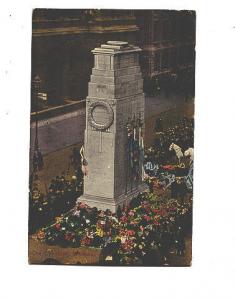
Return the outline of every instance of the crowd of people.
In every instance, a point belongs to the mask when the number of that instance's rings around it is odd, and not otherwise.
[[[153,161],[159,164],[166,164],[175,162],[175,155],[173,151],[169,151],[169,146],[170,148],[171,143],[175,143],[181,148],[183,152],[194,145],[194,123],[193,119],[191,119],[184,117],[178,121],[175,125],[165,128],[162,118],[157,118],[155,126],[155,133],[156,135],[154,147],[151,147],[146,153]]]
[[[50,184],[48,193],[45,195],[40,191],[37,183],[33,183],[30,190],[29,199],[29,232],[32,233],[39,228],[44,225],[48,223],[57,216],[64,212],[68,211],[74,207],[77,198],[82,194],[83,186],[83,180],[79,172],[75,172],[75,175],[69,177],[64,175],[58,176],[52,179]]]
[[[179,93],[183,95],[186,103],[190,98],[194,97],[195,92],[195,88],[194,84],[195,80],[194,70],[181,71],[176,69],[172,73],[168,73],[160,74],[157,76],[150,78],[152,79],[146,78],[144,81],[144,90],[147,96],[156,96],[162,94],[167,98],[172,94],[179,94]]]
[[[100,264],[105,265],[163,265],[168,263],[168,258],[171,251],[178,255],[183,255],[185,250],[185,234],[190,227],[192,203],[191,200],[181,203],[176,200],[165,200],[159,199],[148,193],[142,193],[138,197],[134,198],[129,205],[119,209],[116,214],[108,210],[104,211],[93,208],[78,202],[73,211],[64,216],[57,217],[54,223],[38,231],[37,238],[51,245],[59,245],[62,247],[78,247],[82,246],[89,247],[102,248],[100,259]]]

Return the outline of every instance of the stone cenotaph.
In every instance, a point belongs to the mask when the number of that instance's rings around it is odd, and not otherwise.
[[[88,173],[84,178],[84,194],[78,198],[78,202],[82,202],[99,209],[109,209],[114,213],[118,207],[126,204],[143,190],[142,173],[143,141],[144,119],[144,105],[145,99],[143,91],[143,81],[139,63],[139,56],[141,49],[135,46],[130,45],[126,42],[116,41],[110,41],[91,51],[94,55],[94,65],[88,88],[88,96],[86,100],[86,126],[84,142],[84,156],[87,162]]]

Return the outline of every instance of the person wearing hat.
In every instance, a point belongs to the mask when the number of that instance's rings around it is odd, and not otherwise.
[[[176,199],[177,199],[178,195],[178,183],[176,179],[173,183],[172,181],[170,188],[171,186],[171,198]]]

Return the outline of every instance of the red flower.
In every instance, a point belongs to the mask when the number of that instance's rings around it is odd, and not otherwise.
[[[125,205],[123,209],[124,212],[127,212],[129,208],[129,205]]]
[[[58,231],[61,227],[61,224],[60,223],[56,223],[55,226],[55,227]]]
[[[130,251],[133,247],[133,241],[129,240],[126,240],[125,243],[122,244],[122,249],[128,251]]]
[[[154,225],[159,225],[160,223],[156,220],[154,220],[153,224],[154,222]]]
[[[75,234],[71,232],[67,232],[65,235],[65,240],[70,241],[72,240]]]
[[[123,221],[123,223],[127,222],[128,218],[126,216],[122,216],[120,219],[122,223]]]
[[[151,219],[151,217],[147,215],[144,215],[143,217],[146,221],[150,221]]]
[[[170,165],[166,165],[161,167],[165,170],[174,170],[175,168],[175,166]]]
[[[86,237],[81,240],[81,244],[82,246],[86,246],[90,245],[91,241],[92,240],[87,237]]]
[[[135,234],[135,231],[133,230],[127,230],[127,235],[132,236],[136,235]]]
[[[165,215],[166,217],[166,211],[164,210],[160,210],[159,212],[160,216],[164,217]]]

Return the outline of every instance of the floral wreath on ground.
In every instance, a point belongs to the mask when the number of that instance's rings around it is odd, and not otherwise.
[[[58,245],[62,247],[79,247],[83,246],[88,247],[102,248],[104,255],[104,260],[108,260],[118,264],[137,264],[146,254],[151,249],[158,249],[163,256],[167,248],[166,243],[172,247],[177,241],[178,232],[183,230],[188,227],[187,222],[191,218],[192,204],[192,199],[182,203],[174,199],[166,200],[157,199],[155,194],[143,193],[133,199],[129,206],[125,206],[115,214],[108,210],[104,211],[92,208],[82,203],[78,203],[74,209],[65,215],[56,218],[55,223],[41,229],[37,233],[37,238],[42,241],[50,245]]]

